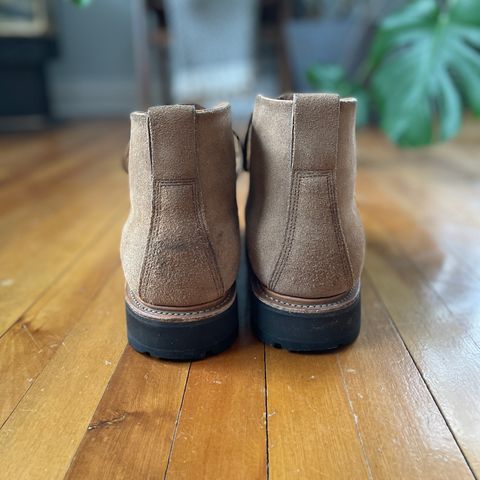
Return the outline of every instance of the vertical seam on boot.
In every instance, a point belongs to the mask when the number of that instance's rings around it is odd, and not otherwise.
[[[337,239],[337,245],[340,250],[343,250],[342,255],[342,261],[345,278],[349,278],[351,283],[350,282],[349,289],[354,283],[354,278],[352,265],[348,248],[342,226],[338,204],[337,185],[338,147],[340,123],[340,102],[337,103],[337,111],[338,113],[336,126],[337,130],[337,136],[335,148],[335,166],[327,180],[327,184],[329,189],[329,195],[331,196],[330,207],[331,213],[333,216],[334,226]]]
[[[200,227],[204,234],[206,243],[206,249],[208,253],[207,258],[207,263],[208,263],[213,276],[215,286],[218,296],[222,296],[225,291],[224,283],[219,271],[216,255],[210,240],[210,235],[204,210],[203,193],[201,182],[198,156],[197,133],[196,112],[194,112],[194,155],[195,169],[197,180],[197,185],[195,198],[197,202],[195,206],[200,223]]]
[[[200,187],[198,186],[199,180],[198,178],[194,185],[194,198],[197,220],[199,229],[202,233],[204,246],[203,251],[213,281],[219,297],[223,295],[223,283],[219,284],[220,279],[218,269],[215,258],[212,259],[212,247],[208,236],[208,232],[203,221],[204,219],[202,213],[201,215],[202,210],[200,206],[199,191]]]
[[[273,272],[269,282],[269,288],[273,290],[276,286],[284,269],[286,263],[290,254],[293,242],[296,225],[296,213],[298,208],[299,186],[300,178],[299,171],[294,171],[292,180],[291,180],[288,211],[287,216],[287,222],[282,247]]]
[[[268,283],[269,288],[274,289],[277,283],[283,267],[286,245],[288,242],[288,236],[290,232],[292,219],[291,210],[295,207],[297,187],[296,186],[298,172],[293,169],[295,145],[295,109],[292,105],[291,115],[290,148],[289,162],[290,170],[290,174],[289,197],[287,211],[287,216],[281,249]]]
[[[141,299],[146,298],[148,286],[150,284],[152,275],[152,268],[147,268],[147,258],[152,256],[154,250],[153,245],[153,239],[157,230],[154,226],[161,221],[161,213],[162,209],[161,200],[161,195],[160,193],[162,185],[158,180],[153,180],[152,197],[153,204],[152,209],[150,231],[144,261],[144,271],[142,276],[142,280],[141,290],[139,287],[139,295]],[[154,208],[156,204],[155,199],[155,192],[159,189],[159,203],[158,208]]]
[[[142,267],[138,284],[138,293],[140,298],[142,298],[145,285],[145,278],[146,276],[150,277],[147,267],[147,255],[151,247],[153,226],[154,222],[155,196],[155,188],[154,173],[152,151],[152,140],[150,118],[147,116],[148,146],[149,151],[150,173],[151,186],[152,192],[150,210],[150,223],[148,237],[143,255]]]
[[[345,278],[350,280],[349,289],[354,284],[353,273],[348,249],[342,228],[337,199],[337,192],[336,169],[327,177],[327,182],[330,200],[330,214],[331,212],[336,237],[337,245],[340,251],[342,259],[342,264],[344,272]]]

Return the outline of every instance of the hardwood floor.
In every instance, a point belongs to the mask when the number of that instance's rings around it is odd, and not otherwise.
[[[230,351],[193,364],[158,361],[134,352],[126,343],[122,275],[118,257],[119,233],[128,209],[127,178],[119,162],[128,136],[128,127],[123,121],[72,123],[49,133],[0,137],[0,479],[61,478],[281,479],[459,479],[480,477],[480,125],[469,122],[458,141],[412,152],[396,150],[376,131],[361,132],[358,144],[359,166],[357,196],[367,234],[368,247],[363,282],[363,325],[359,340],[351,347],[322,355],[301,355],[265,347],[253,338],[249,329],[244,264],[240,281],[241,336]],[[248,175],[243,173],[237,182],[242,227]]]

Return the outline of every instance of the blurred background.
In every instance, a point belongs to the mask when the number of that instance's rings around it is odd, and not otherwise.
[[[273,97],[285,91],[336,91],[345,96],[355,96],[359,99],[358,127],[371,123],[380,126],[392,141],[401,146],[419,146],[454,137],[460,131],[465,111],[480,116],[480,0],[412,0],[368,0],[360,1],[294,0],[0,0],[0,130],[5,131],[48,128],[62,120],[97,117],[124,117],[131,111],[154,104],[194,102],[209,106],[223,100],[231,101],[236,122],[248,121],[256,92]]]

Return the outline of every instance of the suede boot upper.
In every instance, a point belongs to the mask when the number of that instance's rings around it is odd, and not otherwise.
[[[235,282],[239,259],[239,238],[235,190],[235,156],[229,106],[225,105],[209,110],[189,105],[152,107],[145,113],[136,112],[131,115],[131,132],[129,156],[129,175],[131,210],[123,231],[121,243],[121,258],[128,288],[142,302],[156,306],[179,307],[197,306],[221,299]]]
[[[340,99],[337,95],[323,94],[296,94],[286,99],[269,99],[258,95],[252,120],[249,150],[251,181],[247,212],[247,248],[251,269],[260,283],[269,290],[281,295],[306,299],[321,299],[349,293],[358,284],[364,257],[364,235],[354,198],[354,187],[356,167],[355,142],[355,119],[356,101],[352,99]]]

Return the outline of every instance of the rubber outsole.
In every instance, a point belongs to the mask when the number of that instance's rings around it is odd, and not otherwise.
[[[237,300],[235,299],[231,306],[226,310],[217,315],[200,320],[180,322],[154,320],[137,314],[126,304],[127,335],[130,345],[138,352],[145,353],[157,358],[180,361],[189,361],[200,360],[212,355],[220,353],[228,348],[235,340],[238,334],[238,313]]]
[[[345,308],[323,313],[297,313],[275,308],[261,301],[252,290],[251,295],[251,322],[254,333],[263,343],[294,352],[320,352],[335,349],[350,344],[357,338],[360,331],[361,319],[361,302],[359,294],[354,302]]]

